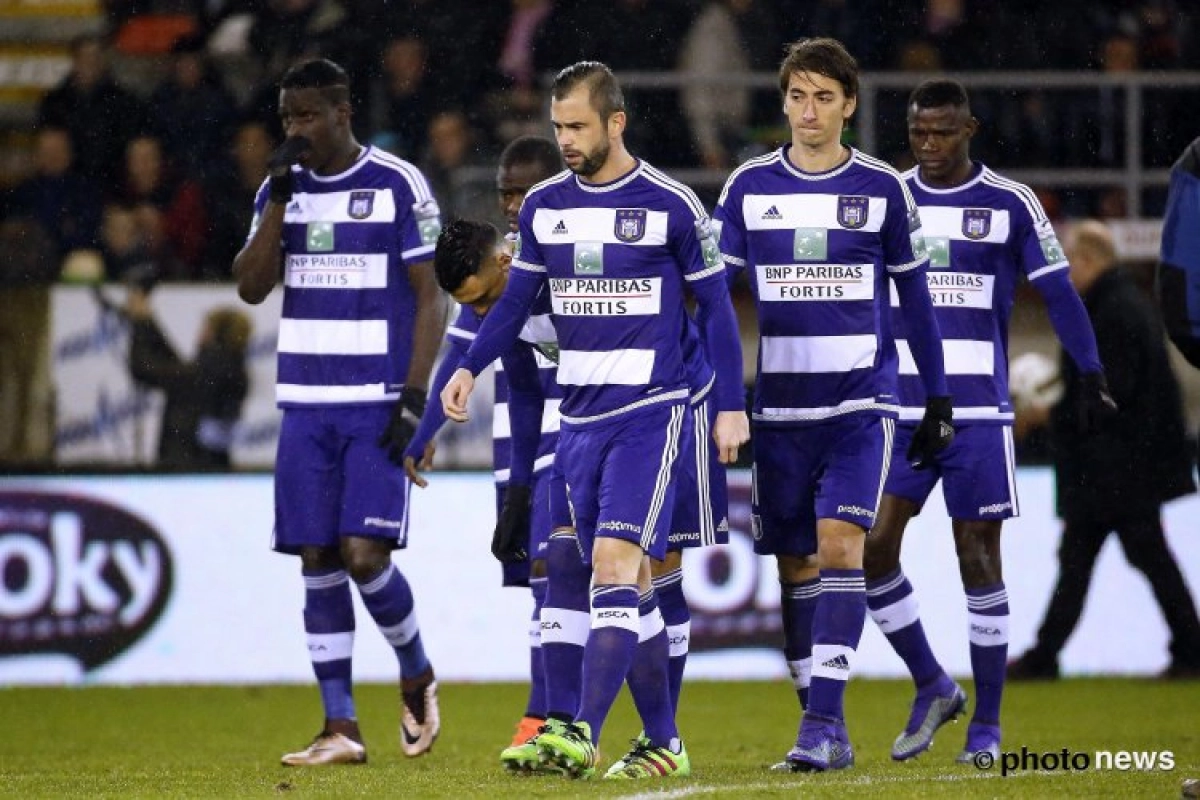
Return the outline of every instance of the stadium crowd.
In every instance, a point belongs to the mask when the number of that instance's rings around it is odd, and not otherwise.
[[[772,87],[707,90],[705,81],[721,73],[773,72],[783,42],[810,35],[833,35],[858,54],[863,70],[965,71],[1037,68],[1109,73],[1184,68],[1200,53],[1196,10],[1172,0],[1000,4],[947,0],[873,0],[851,4],[833,0],[616,0],[601,13],[581,0],[517,0],[479,4],[463,0],[271,0],[267,2],[105,2],[105,32],[71,41],[72,71],[38,106],[32,169],[5,192],[0,216],[9,226],[37,222],[49,241],[37,240],[48,262],[61,265],[74,250],[100,253],[103,277],[117,279],[132,265],[153,261],[164,280],[228,281],[233,257],[245,239],[253,193],[261,181],[266,156],[279,138],[277,80],[300,57],[322,55],[344,64],[351,77],[356,134],[423,168],[447,217],[494,215],[489,186],[463,178],[471,169],[493,164],[502,146],[520,134],[545,132],[545,76],[580,58],[600,59],[619,73],[677,73],[683,88],[630,88],[630,114],[640,121],[630,143],[654,163],[670,168],[704,166],[717,173],[773,148],[785,137]],[[1113,167],[1124,163],[1122,90],[1113,85],[1099,90],[981,90],[974,93],[976,112],[986,123],[974,146],[980,158],[1000,168],[1052,166]],[[1192,99],[1186,91],[1146,92],[1142,166],[1167,168],[1190,139],[1190,127],[1176,123]],[[1125,216],[1123,190],[1055,191],[1039,189],[1050,216]],[[879,94],[879,156],[906,168],[902,107],[908,89]],[[1161,211],[1161,196],[1147,198],[1149,216]]]

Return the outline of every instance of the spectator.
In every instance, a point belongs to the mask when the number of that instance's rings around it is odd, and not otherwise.
[[[134,212],[150,255],[158,262],[164,279],[187,280],[197,277],[205,243],[206,227],[204,201],[201,186],[195,181],[180,177],[165,161],[160,141],[152,136],[145,135],[134,138],[127,146],[124,173],[115,194],[116,201]]]
[[[232,276],[231,269],[233,259],[245,243],[253,216],[253,200],[267,173],[267,159],[276,145],[265,126],[261,122],[250,120],[239,125],[234,135],[228,158],[222,160],[224,167],[206,182],[204,189],[207,223],[204,252],[199,277],[206,280],[229,280]]]
[[[50,288],[60,275],[54,242],[36,221],[30,217],[10,216],[0,223],[0,295],[0,461],[26,464],[49,460],[52,454],[53,428],[51,408],[50,346]]]
[[[426,45],[413,35],[396,37],[385,44],[381,60],[382,73],[372,84],[369,116],[372,142],[406,160],[417,162],[424,156],[429,121],[432,115],[435,96],[430,87]]]
[[[78,37],[71,42],[71,70],[61,83],[45,95],[38,110],[37,121],[38,128],[50,125],[64,128],[69,131],[75,147],[76,161],[80,172],[99,186],[110,184],[120,172],[125,147],[132,138],[148,130],[149,123],[145,106],[137,97],[119,85],[110,72],[107,61],[107,46],[101,37],[91,34]]]
[[[421,165],[441,209],[444,219],[470,218],[476,220],[496,220],[497,216],[493,185],[494,173],[483,154],[479,142],[479,134],[463,111],[447,110],[435,114],[430,121],[428,131],[428,151]],[[470,168],[485,168],[482,180],[474,178],[470,173]]]
[[[204,49],[204,39],[197,34],[179,38],[171,50],[170,72],[152,93],[149,106],[164,148],[170,159],[183,173],[199,179],[216,169],[229,141],[234,124],[234,100],[224,86],[218,73],[212,69]]]
[[[165,400],[157,452],[157,466],[162,469],[181,470],[227,470],[231,467],[230,452],[234,432],[249,386],[246,364],[246,353],[251,331],[250,319],[242,312],[232,308],[218,308],[207,314],[200,332],[196,357],[189,362],[181,358],[164,335],[152,313],[146,291],[135,285],[129,288],[125,312],[131,323],[130,374],[140,383],[165,391]]]
[[[1080,436],[1079,400],[1085,382],[1071,360],[1064,359],[1060,368],[1065,388],[1061,401],[1051,409],[1027,410],[1017,429],[1048,422],[1053,442],[1059,510],[1064,522],[1059,552],[1059,577],[1034,647],[1008,666],[1009,679],[1057,678],[1059,673],[1058,655],[1079,621],[1097,556],[1111,531],[1116,531],[1128,562],[1146,576],[1171,633],[1171,659],[1165,677],[1200,677],[1200,620],[1185,581],[1165,539],[1160,517],[1163,502],[1194,492],[1193,459],[1186,446],[1179,385],[1170,368],[1160,321],[1149,302],[1117,262],[1111,231],[1102,222],[1077,223],[1064,242],[1074,284],[1084,299],[1119,412],[1091,436]]]
[[[752,116],[754,94],[750,88],[712,82],[715,78],[771,68],[771,64],[762,59],[775,59],[775,53],[758,42],[759,37],[778,42],[772,15],[764,0],[712,0],[703,9],[689,30],[682,44],[679,69],[690,80],[682,91],[682,101],[701,164],[712,169],[729,168],[742,160],[742,150],[748,143]]]
[[[35,219],[54,242],[56,256],[60,263],[72,250],[98,248],[101,213],[101,197],[98,188],[73,169],[73,147],[69,132],[64,128],[48,126],[42,128],[35,134],[34,153],[34,174],[14,188],[8,203],[8,214]]]

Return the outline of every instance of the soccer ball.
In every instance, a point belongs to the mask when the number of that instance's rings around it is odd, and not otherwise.
[[[1016,357],[1011,361],[1009,372],[1009,387],[1011,399],[1016,408],[1048,408],[1056,404],[1062,397],[1064,388],[1056,363],[1044,355],[1032,351]]]

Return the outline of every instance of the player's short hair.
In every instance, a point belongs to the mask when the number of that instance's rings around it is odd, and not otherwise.
[[[489,222],[464,219],[457,219],[446,225],[439,235],[433,259],[436,278],[440,287],[449,294],[457,291],[468,278],[478,273],[485,259],[500,241],[500,234],[497,228]]]
[[[915,88],[911,93],[908,100],[908,107],[916,106],[921,109],[938,108],[946,106],[952,106],[958,108],[966,108],[969,114],[969,100],[967,91],[964,85],[956,80],[948,78],[937,78],[924,81]]]
[[[540,172],[547,176],[555,174],[563,169],[563,165],[558,147],[553,141],[541,136],[525,135],[515,139],[506,146],[500,155],[499,164],[501,169],[511,168],[514,164],[535,164],[540,168]]]
[[[839,82],[847,98],[857,98],[859,79],[858,63],[839,40],[827,37],[800,39],[788,45],[779,70],[779,83],[781,94],[786,95],[791,76],[795,73],[816,73]]]
[[[562,100],[580,85],[586,85],[589,91],[589,103],[599,114],[602,121],[607,121],[615,112],[625,112],[625,101],[617,79],[608,66],[598,61],[580,61],[561,70],[554,79],[551,90],[552,99]]]
[[[348,75],[342,67],[329,59],[313,59],[298,63],[289,68],[280,81],[280,89],[318,89],[326,101],[333,105],[350,102],[350,83]]]

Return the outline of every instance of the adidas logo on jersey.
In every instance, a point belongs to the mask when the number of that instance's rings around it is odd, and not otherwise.
[[[568,233],[567,227],[565,225],[564,221],[560,219],[557,224],[552,231],[552,234],[557,235],[562,235]]]
[[[840,654],[835,657],[823,663],[822,666],[828,668],[848,671],[850,667],[848,660],[845,655]]]
[[[762,214],[761,219],[766,220],[782,220],[782,215],[774,204],[772,205]]]

